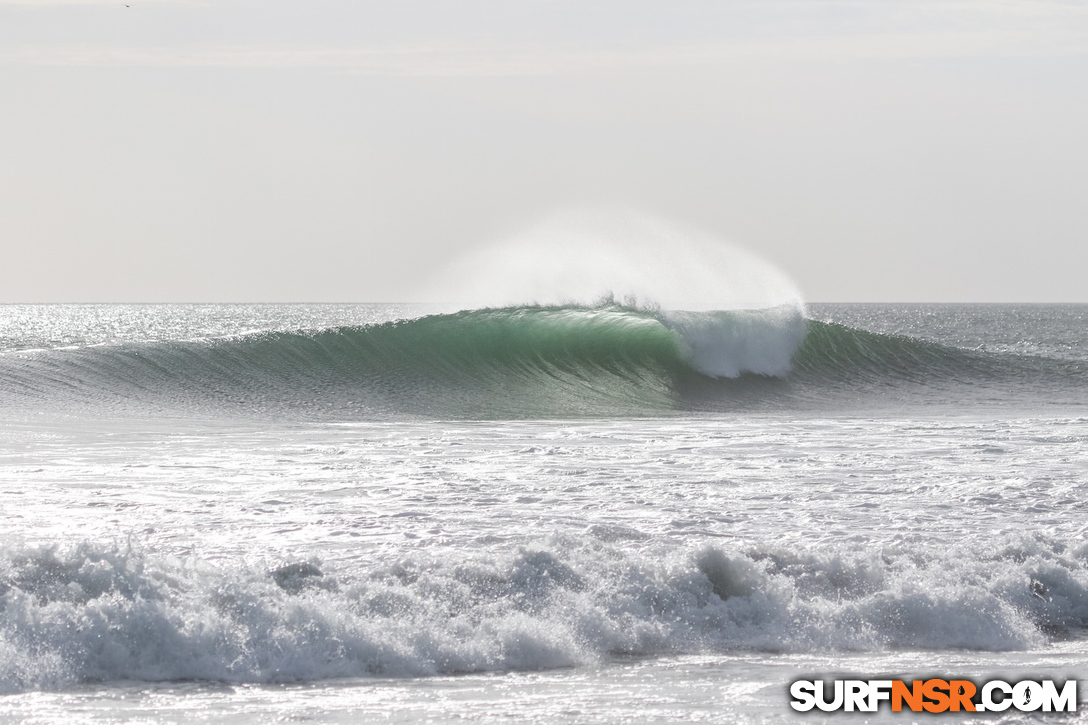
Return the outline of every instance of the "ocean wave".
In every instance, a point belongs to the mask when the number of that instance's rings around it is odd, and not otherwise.
[[[66,688],[87,681],[200,679],[236,682],[270,682],[368,676],[423,676],[444,673],[541,669],[604,661],[615,656],[654,656],[685,653],[879,651],[909,648],[1003,651],[1035,648],[1054,639],[1079,635],[1088,623],[1087,549],[1040,537],[1021,536],[941,549],[800,550],[772,544],[737,550],[714,547],[659,551],[625,548],[589,533],[580,538],[555,537],[499,552],[416,553],[371,566],[326,566],[317,561],[254,564],[259,555],[232,562],[169,557],[129,546],[82,544],[0,549],[0,692]]]
[[[691,410],[725,411],[764,406],[797,406],[886,399],[889,388],[906,392],[896,402],[947,400],[949,394],[1004,401],[1019,394],[1028,401],[1083,403],[1088,389],[1088,369],[1083,362],[958,349],[903,336],[872,333],[833,323],[805,319],[798,308],[712,312],[666,312],[608,304],[600,306],[516,307],[465,311],[358,327],[337,327],[311,331],[265,333],[201,341],[160,342],[6,354],[0,360],[0,396],[10,403],[47,399],[69,404],[157,410],[206,411],[227,408],[254,414],[361,416],[409,415],[477,418],[654,415]]]

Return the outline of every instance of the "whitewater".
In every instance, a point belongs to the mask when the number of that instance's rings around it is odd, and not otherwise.
[[[0,314],[0,722],[370,721],[811,722],[788,708],[788,682],[817,676],[1085,679],[1088,640],[1088,305],[737,305],[714,310],[604,295],[595,300],[537,300],[446,308],[435,305],[6,305]],[[1016,722],[1030,716],[1007,713],[977,720]],[[886,711],[865,721],[910,721]],[[1082,712],[1046,718],[1083,722]]]

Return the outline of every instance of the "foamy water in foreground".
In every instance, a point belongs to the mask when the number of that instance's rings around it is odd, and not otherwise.
[[[1083,678],[1088,659],[1088,307],[815,306],[802,334],[790,314],[706,316],[683,321],[623,308],[519,308],[381,326],[419,311],[374,306],[1,308],[0,398],[5,414],[0,432],[0,720],[73,722],[314,719],[321,722],[438,720],[765,722],[815,718],[790,712],[786,682],[815,675]]]

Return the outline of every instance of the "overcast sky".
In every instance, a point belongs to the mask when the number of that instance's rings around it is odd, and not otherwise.
[[[421,279],[477,245],[494,245],[562,209],[602,206],[656,216],[737,243],[785,271],[809,301],[1088,301],[1088,3],[1035,1],[585,1],[152,0],[55,2],[0,0],[0,301],[410,301]]]

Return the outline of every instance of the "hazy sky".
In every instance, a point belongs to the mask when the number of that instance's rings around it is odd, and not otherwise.
[[[984,1],[757,2],[504,0],[498,1],[152,0],[56,2],[0,0],[0,301],[406,301],[422,278],[475,245],[494,244],[564,208],[620,207],[658,216],[741,245],[783,269],[811,301],[1088,301],[1088,2]]]

